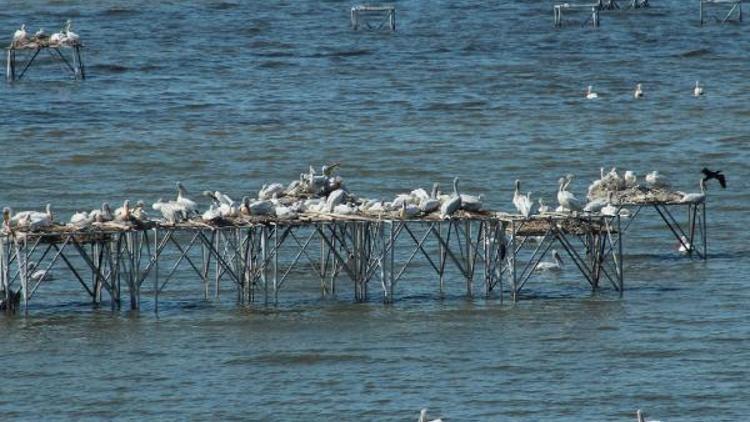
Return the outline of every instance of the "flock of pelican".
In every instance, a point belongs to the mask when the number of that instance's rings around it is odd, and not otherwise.
[[[29,44],[45,44],[53,47],[64,46],[74,46],[80,44],[80,39],[79,35],[72,31],[72,22],[69,18],[61,30],[50,35],[45,34],[43,27],[30,36],[26,29],[25,23],[17,30],[14,33],[12,40],[11,46],[15,48],[21,48]]]
[[[483,197],[461,193],[459,189],[459,177],[454,178],[451,193],[441,193],[439,184],[435,183],[430,192],[422,188],[399,194],[389,201],[359,197],[347,189],[341,176],[336,173],[337,164],[323,166],[319,172],[312,167],[289,184],[274,183],[262,186],[256,195],[243,196],[238,202],[220,191],[203,191],[202,196],[209,205],[207,209],[200,210],[197,200],[192,198],[182,183],[176,182],[176,197],[168,199],[159,198],[148,210],[145,202],[125,200],[121,206],[113,210],[107,202],[92,210],[77,210],[64,225],[74,229],[82,229],[104,225],[125,228],[135,224],[156,223],[171,225],[187,221],[209,224],[220,224],[224,221],[260,217],[282,220],[314,215],[407,218],[421,218],[434,215],[444,220],[460,212],[467,213],[483,212]],[[700,179],[700,193],[671,192],[666,178],[656,171],[646,174],[643,180],[646,186],[641,186],[635,172],[627,171],[620,175],[614,167],[607,173],[602,167],[599,178],[589,185],[585,202],[569,190],[574,177],[568,174],[558,180],[557,195],[558,206],[552,211],[540,197],[534,214],[535,203],[531,192],[521,193],[521,180],[516,180],[512,201],[518,213],[526,218],[536,215],[560,214],[567,215],[598,215],[627,217],[630,213],[620,205],[637,199],[638,195],[650,197],[661,192],[669,197],[671,202],[688,203],[701,203],[706,199],[705,178]],[[9,207],[3,208],[3,227],[6,232],[13,230],[40,231],[58,224],[48,203],[44,211],[24,211],[15,213]],[[149,217],[148,212],[153,212],[157,218]]]
[[[698,97],[702,96],[704,93],[704,87],[700,83],[700,81],[696,81],[692,91],[693,96]],[[589,84],[585,95],[586,99],[595,99],[599,98],[599,94],[593,90],[593,86]],[[635,99],[644,98],[644,92],[642,88],[642,84],[638,83],[635,88],[633,92],[633,96]]]

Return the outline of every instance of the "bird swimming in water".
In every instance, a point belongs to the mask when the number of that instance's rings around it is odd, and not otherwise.
[[[701,171],[704,175],[703,181],[706,182],[712,179],[716,179],[719,183],[722,188],[726,188],[726,179],[725,175],[723,175],[721,170],[712,171],[704,167]]]
[[[429,419],[427,415],[428,409],[424,408],[422,410],[421,408],[419,419],[418,417],[418,422],[442,422],[442,418],[434,419]]]
[[[698,80],[696,80],[695,85],[693,92],[693,95],[696,97],[702,96],[704,94],[704,90],[702,86],[700,84]]]
[[[560,255],[557,250],[552,250],[552,254],[553,260],[549,261],[540,262],[535,266],[535,271],[562,271],[564,263]]]
[[[594,99],[598,98],[598,94],[597,93],[593,91],[593,89],[591,85],[589,85],[587,91],[586,98],[589,99]]]
[[[644,96],[641,83],[638,83],[634,92],[634,98],[641,98]]]

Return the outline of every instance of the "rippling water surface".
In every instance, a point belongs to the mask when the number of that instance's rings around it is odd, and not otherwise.
[[[398,285],[396,305],[384,307],[375,293],[368,304],[353,304],[351,288],[343,282],[337,298],[320,299],[316,279],[299,275],[283,290],[279,308],[237,307],[230,289],[217,301],[205,301],[195,277],[179,276],[161,300],[158,319],[147,293],[141,313],[92,309],[73,279],[65,277],[45,286],[28,317],[0,318],[0,353],[5,381],[0,386],[0,410],[6,418],[239,418],[257,420],[415,419],[421,406],[452,420],[632,420],[638,407],[663,420],[742,420],[748,417],[750,330],[747,216],[750,126],[749,32],[747,24],[697,26],[697,5],[675,0],[653,0],[651,9],[603,14],[601,28],[553,28],[551,2],[396,1],[398,33],[352,32],[348,26],[349,1],[198,2],[30,1],[8,1],[0,12],[0,27],[9,36],[20,23],[52,31],[70,16],[84,42],[88,80],[68,81],[58,65],[43,54],[21,82],[0,86],[0,204],[22,209],[53,203],[58,215],[128,198],[151,201],[172,195],[174,181],[181,180],[195,193],[210,187],[241,197],[268,181],[292,179],[310,163],[340,161],[349,188],[364,195],[383,196],[461,176],[464,190],[484,194],[492,208],[511,210],[512,179],[522,177],[525,188],[554,202],[555,180],[563,173],[577,174],[573,188],[580,196],[601,165],[644,172],[660,168],[681,190],[695,190],[700,167],[722,168],[730,179],[727,191],[712,185],[709,197],[710,260],[703,262],[680,259],[656,215],[644,214],[626,239],[626,293],[621,297],[606,289],[592,295],[574,269],[533,280],[520,303],[463,299],[463,280],[453,278],[442,300],[430,272],[413,272]],[[589,83],[601,94],[597,102],[582,99]],[[705,84],[705,97],[690,96],[696,78]],[[643,82],[645,99],[633,101],[632,89]]]

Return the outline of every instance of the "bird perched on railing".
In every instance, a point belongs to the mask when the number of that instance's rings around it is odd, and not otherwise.
[[[704,183],[712,179],[716,179],[719,183],[722,188],[726,188],[726,179],[725,175],[723,175],[721,170],[712,171],[704,167],[701,171],[704,176],[703,181]]]

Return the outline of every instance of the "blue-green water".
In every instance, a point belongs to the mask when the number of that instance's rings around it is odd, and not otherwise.
[[[651,9],[603,14],[601,28],[552,28],[551,2],[397,1],[397,33],[353,32],[348,26],[349,2],[65,2],[32,0],[6,2],[0,13],[0,28],[9,35],[22,23],[52,32],[70,16],[85,45],[86,82],[70,82],[57,63],[42,55],[21,82],[0,86],[0,204],[27,210],[51,202],[58,216],[127,198],[151,201],[171,195],[176,179],[195,191],[219,189],[239,198],[269,181],[290,181],[310,163],[340,161],[349,188],[364,195],[385,196],[461,176],[464,190],[484,194],[491,209],[512,210],[512,181],[520,176],[525,188],[553,203],[558,176],[575,172],[574,190],[580,197],[603,165],[644,173],[659,168],[683,191],[695,190],[699,169],[705,165],[728,173],[729,189],[709,192],[709,261],[680,260],[669,235],[653,213],[642,215],[626,240],[626,293],[621,297],[608,290],[593,295],[573,268],[529,282],[526,299],[516,304],[463,298],[463,279],[448,280],[448,295],[440,301],[432,276],[412,273],[398,285],[396,305],[384,306],[376,294],[368,304],[353,304],[352,287],[343,284],[336,298],[320,299],[316,278],[296,278],[284,290],[279,308],[238,307],[230,291],[218,301],[203,302],[201,288],[187,273],[172,284],[155,317],[146,296],[142,313],[93,309],[74,280],[61,277],[43,288],[28,317],[0,317],[0,353],[5,381],[0,386],[0,414],[18,419],[124,418],[294,420],[378,419],[415,421],[421,406],[450,420],[633,420],[636,407],[661,420],[742,420],[748,417],[750,326],[746,219],[748,201],[750,92],[747,24],[697,26],[697,4],[672,0],[653,0]],[[582,98],[589,83],[601,94],[596,102]],[[705,97],[690,96],[696,78],[705,85]],[[631,91],[642,82],[646,98],[635,101]]]

